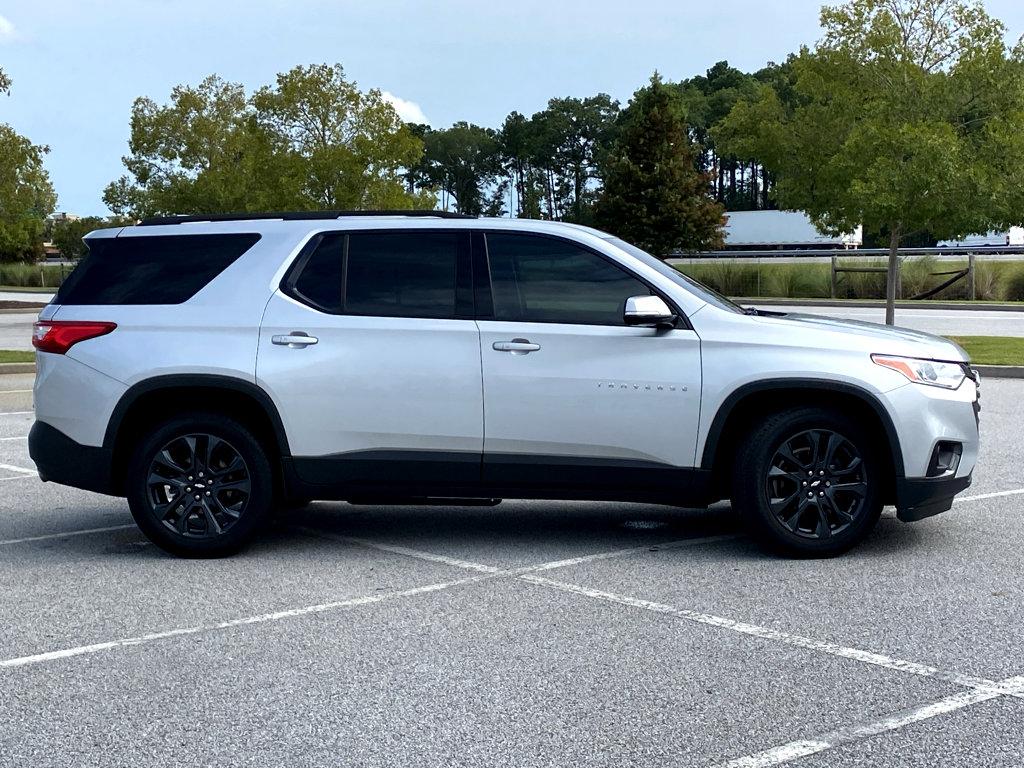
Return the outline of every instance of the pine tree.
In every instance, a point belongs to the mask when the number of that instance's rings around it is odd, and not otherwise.
[[[595,210],[598,226],[663,258],[674,250],[697,250],[722,247],[723,208],[711,197],[711,175],[698,171],[683,114],[683,105],[677,93],[663,84],[656,72],[649,85],[637,91],[622,117],[622,127],[607,162],[603,191]]]

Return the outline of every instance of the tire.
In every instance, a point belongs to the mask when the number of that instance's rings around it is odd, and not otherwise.
[[[177,416],[157,426],[143,436],[127,468],[126,488],[129,505],[135,522],[151,541],[163,550],[181,557],[208,558],[231,555],[245,547],[268,520],[274,507],[274,488],[272,468],[264,447],[246,428],[234,420],[217,414],[196,412]]]
[[[879,450],[869,434],[853,420],[829,409],[806,407],[773,414],[754,427],[737,451],[732,494],[733,506],[755,538],[766,549],[789,556],[826,557],[842,554],[863,540],[878,521],[882,507],[882,490],[885,473]]]

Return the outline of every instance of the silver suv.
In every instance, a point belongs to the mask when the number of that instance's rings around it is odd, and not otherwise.
[[[277,508],[324,498],[364,503],[449,499],[456,503],[513,498],[639,501],[698,507],[727,497],[762,543],[787,553],[835,555],[867,535],[885,504],[894,504],[901,520],[912,521],[950,509],[954,495],[969,485],[978,450],[978,381],[963,350],[947,340],[903,329],[741,308],[624,241],[593,229],[550,222],[462,217],[434,212],[383,214],[325,213],[157,218],[87,236],[90,252],[41,314],[34,333],[38,369],[30,450],[43,479],[127,498],[138,526],[158,545],[181,556],[223,555],[241,548]]]

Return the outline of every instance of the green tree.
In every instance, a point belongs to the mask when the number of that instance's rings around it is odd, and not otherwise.
[[[531,146],[534,165],[546,170],[549,175],[547,189],[552,217],[582,223],[588,222],[591,217],[591,209],[596,193],[592,183],[599,180],[599,169],[615,136],[620,104],[604,93],[588,98],[554,98],[549,101],[546,109],[534,115],[530,122],[532,137]]]
[[[738,101],[752,98],[756,95],[758,82],[755,77],[730,66],[727,61],[719,61],[702,76],[695,76],[676,85],[685,107],[685,115],[691,137],[700,147],[698,167],[713,174],[712,181],[716,198],[731,210],[746,210],[758,207],[760,200],[759,178],[762,172],[754,162],[742,162],[734,156],[719,154],[710,130],[728,115],[732,108]]]
[[[19,134],[9,125],[0,123],[0,261],[33,260],[42,255],[42,236],[46,218],[54,209],[57,198],[42,162],[49,147],[34,144],[27,138]],[[0,70],[0,92],[9,92],[12,81]]]
[[[532,166],[532,160],[534,156],[535,132],[530,120],[515,110],[507,116],[497,135],[499,155],[505,171],[512,183],[517,204],[516,216],[527,218],[541,218],[538,172]]]
[[[424,151],[417,173],[419,184],[436,189],[442,194],[442,208],[447,208],[448,197],[454,202],[454,208],[459,213],[474,215],[501,215],[504,194],[508,182],[503,178],[498,136],[494,130],[459,121],[449,128],[436,130],[427,129],[422,135]]]
[[[803,49],[791,62],[794,96],[785,102],[775,88],[763,87],[758,100],[738,103],[714,133],[717,143],[739,157],[759,160],[778,177],[775,193],[781,207],[806,211],[821,230],[837,234],[863,224],[866,234],[888,235],[889,257],[886,323],[893,323],[899,265],[898,247],[906,238],[925,232],[941,240],[1021,223],[1024,195],[1018,180],[1024,152],[1024,47],[1006,48],[1003,24],[987,15],[980,2],[961,0],[852,0],[840,6],[823,8],[821,18],[825,36],[814,50]]]
[[[695,168],[694,150],[683,117],[683,105],[677,90],[664,84],[656,73],[647,86],[637,91],[623,114],[618,138],[610,153],[603,191],[597,202],[595,213],[598,225],[660,256],[664,256],[677,249],[692,250],[721,247],[724,221],[723,209],[711,196],[711,176]]]
[[[130,154],[123,161],[128,173],[107,187],[103,199],[113,212],[135,218],[154,214],[333,208],[410,208],[424,203],[425,196],[409,194],[404,184],[403,170],[419,161],[423,144],[404,126],[391,105],[384,101],[379,91],[362,92],[346,79],[340,65],[297,67],[278,76],[275,86],[262,88],[248,99],[242,86],[210,75],[196,87],[179,86],[172,90],[170,104],[160,105],[148,98],[138,98],[132,108]]]
[[[422,200],[407,193],[404,183],[404,170],[416,164],[423,153],[423,144],[403,123],[392,105],[375,89],[364,92],[346,79],[341,65],[299,66],[277,77],[276,86],[260,89],[252,99],[256,124],[268,138],[272,150],[285,153],[287,159],[285,175],[297,190],[297,204],[303,207],[355,209],[371,208],[394,209],[411,208]]]
[[[86,255],[88,251],[82,239],[89,233],[100,228],[124,226],[133,222],[115,217],[107,219],[100,217],[84,217],[77,219],[60,219],[53,224],[49,238],[63,260],[76,261]]]

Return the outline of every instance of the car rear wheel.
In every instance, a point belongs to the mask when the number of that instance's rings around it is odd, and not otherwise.
[[[233,420],[219,415],[197,413],[177,417],[155,428],[144,437],[128,468],[127,491],[129,505],[136,523],[155,544],[172,554],[188,557],[219,557],[237,552],[249,542],[268,518],[273,508],[273,488],[271,467],[264,448],[246,428]]]
[[[839,413],[819,408],[799,408],[773,415],[754,428],[738,453],[733,492],[733,504],[757,539],[770,549],[792,555],[829,556],[844,552],[864,539],[878,520],[882,506],[883,469],[874,444],[861,425]]]

